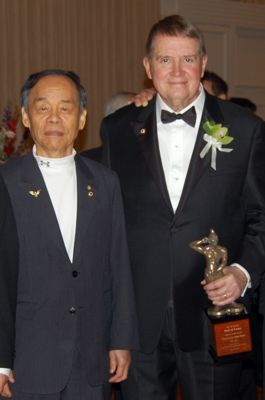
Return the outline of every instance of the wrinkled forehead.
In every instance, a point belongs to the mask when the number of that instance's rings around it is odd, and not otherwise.
[[[47,76],[41,78],[34,86],[29,93],[29,103],[34,102],[41,99],[58,100],[60,99],[79,103],[79,94],[75,85],[70,79],[64,76],[51,75]]]
[[[151,51],[151,55],[162,51],[173,50],[180,50],[188,55],[189,54],[198,54],[200,51],[200,44],[199,39],[180,34],[169,35],[167,34],[162,34],[158,33],[154,38],[152,42]]]

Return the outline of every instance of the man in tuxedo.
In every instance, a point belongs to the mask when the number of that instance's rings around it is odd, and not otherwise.
[[[4,278],[0,285],[6,289],[1,295],[0,314],[1,335],[0,340],[0,392],[3,397],[13,396],[16,400],[101,400],[110,398],[110,390],[106,382],[119,382],[126,379],[130,362],[130,349],[137,347],[136,317],[120,190],[116,175],[101,165],[76,154],[72,144],[86,121],[86,104],[87,96],[78,76],[72,72],[60,70],[45,70],[31,75],[25,83],[21,91],[22,120],[25,127],[29,128],[35,144],[32,153],[9,162],[1,168],[0,173],[10,197],[17,227],[19,250],[18,262],[5,264],[1,254],[0,275]],[[16,299],[16,318],[14,322],[14,305],[9,300],[8,292],[13,292],[11,299]],[[9,337],[9,348],[5,345]],[[12,280],[7,278],[12,274]],[[17,291],[15,285],[17,279]]]
[[[124,400],[172,400],[176,398],[176,389],[180,383],[183,400],[236,400],[241,366],[240,361],[217,367],[208,353],[209,340],[205,307],[209,306],[208,294],[215,304],[226,304],[236,299],[251,285],[255,288],[264,267],[265,203],[265,181],[264,168],[265,128],[262,120],[246,113],[238,107],[207,94],[200,83],[207,63],[207,57],[202,36],[196,27],[181,16],[173,15],[161,20],[152,27],[147,40],[144,67],[157,92],[156,96],[144,109],[130,105],[105,118],[102,123],[103,152],[104,161],[119,174],[123,197],[140,332],[140,351],[133,352],[132,363],[128,380],[122,384]],[[207,284],[203,281],[205,262],[202,256],[190,248],[189,243],[207,235],[212,227],[218,235],[220,244],[228,248],[228,265],[224,270],[225,275],[217,281]],[[251,283],[247,271],[251,271]]]

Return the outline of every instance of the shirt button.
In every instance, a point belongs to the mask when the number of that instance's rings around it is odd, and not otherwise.
[[[76,312],[76,311],[75,307],[71,307],[69,310],[70,315],[71,314],[75,314]]]
[[[75,279],[78,275],[79,274],[77,270],[73,270],[72,273],[72,275]]]

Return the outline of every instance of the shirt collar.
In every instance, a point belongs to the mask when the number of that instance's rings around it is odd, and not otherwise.
[[[72,154],[68,156],[60,158],[50,158],[36,155],[36,146],[34,145],[32,150],[34,158],[35,158],[40,168],[52,170],[55,169],[61,169],[65,168],[70,167],[75,163],[74,158],[76,154],[76,152],[73,148],[72,153]]]
[[[205,92],[203,87],[201,83],[200,82],[199,90],[199,94],[196,99],[185,108],[180,111],[180,113],[183,113],[193,106],[195,107],[197,117],[196,119],[196,123],[195,127],[197,127],[201,119],[205,101]],[[156,114],[157,122],[158,124],[162,124],[161,119],[161,110],[164,109],[170,112],[176,112],[172,109],[166,104],[158,93],[156,99]]]

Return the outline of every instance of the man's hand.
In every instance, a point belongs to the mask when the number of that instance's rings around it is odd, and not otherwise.
[[[247,283],[247,278],[243,271],[235,266],[231,266],[223,268],[224,276],[210,283],[206,284],[205,280],[201,282],[207,294],[209,299],[213,302],[214,305],[222,306],[230,303],[234,301],[239,298],[244,290]]]
[[[110,374],[114,375],[109,379],[110,384],[111,383],[117,383],[127,379],[129,367],[131,362],[131,358],[130,351],[126,350],[113,350],[109,352],[110,364]]]
[[[15,382],[14,377],[12,372],[11,370],[9,378],[7,375],[1,374],[0,375],[0,394],[1,396],[10,398],[12,397],[12,393],[9,386],[8,382],[13,383]]]
[[[145,107],[147,106],[149,101],[153,98],[156,93],[156,90],[153,88],[149,88],[151,89],[143,89],[140,93],[135,96],[128,99],[128,104],[134,103],[136,107],[140,107],[141,106]]]

